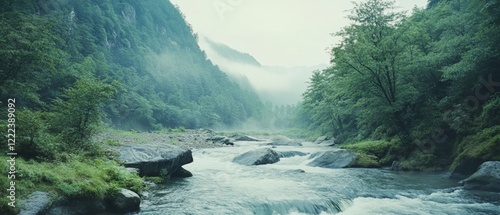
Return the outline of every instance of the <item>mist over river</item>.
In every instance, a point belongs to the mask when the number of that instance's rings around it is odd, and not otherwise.
[[[194,163],[183,166],[195,175],[190,178],[170,180],[167,184],[154,186],[145,196],[141,204],[141,210],[137,215],[170,214],[291,214],[347,214],[351,215],[372,214],[500,214],[500,193],[463,190],[456,180],[449,180],[446,174],[401,172],[396,172],[384,169],[371,169],[355,168],[333,169],[308,166],[310,153],[329,149],[331,148],[304,142],[302,147],[293,146],[279,146],[273,149],[279,152],[288,151],[298,151],[308,153],[308,155],[283,158],[277,163],[257,166],[244,166],[232,162],[233,158],[242,153],[265,146],[250,142],[236,142],[235,147],[228,147],[193,150]]]

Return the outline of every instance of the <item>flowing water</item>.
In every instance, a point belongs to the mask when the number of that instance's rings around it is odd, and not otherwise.
[[[137,215],[175,214],[267,214],[271,215],[286,214],[351,214],[355,215],[372,214],[500,214],[500,193],[469,191],[461,189],[456,181],[448,179],[444,174],[436,174],[397,172],[381,169],[331,169],[307,166],[309,156],[298,156],[287,158],[281,158],[280,162],[274,164],[255,166],[244,166],[230,162],[234,157],[244,152],[263,147],[250,142],[240,142],[234,147],[195,150],[193,153],[194,163],[183,166],[195,175],[190,178],[172,180],[167,184],[153,187],[141,203],[141,210]],[[306,143],[303,147],[277,147],[275,151],[300,151],[308,153],[329,149]]]

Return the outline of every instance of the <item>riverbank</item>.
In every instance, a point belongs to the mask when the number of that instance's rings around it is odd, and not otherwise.
[[[28,204],[26,200],[31,193],[41,192],[48,196],[49,200],[44,201],[44,205],[39,208],[42,212],[63,198],[76,199],[88,199],[99,205],[108,202],[123,188],[133,191],[140,194],[146,187],[144,178],[133,172],[128,171],[118,160],[117,152],[110,149],[121,145],[155,143],[173,145],[186,150],[224,147],[225,145],[207,139],[219,134],[209,129],[167,129],[155,132],[122,131],[108,128],[93,136],[91,143],[94,149],[87,151],[58,152],[53,160],[43,159],[33,159],[27,160],[20,157],[16,158],[16,194],[15,207],[11,207],[7,203],[8,198],[2,198],[0,214],[18,214],[21,208],[26,208]],[[0,180],[1,187],[8,187],[7,180]],[[4,161],[1,167],[5,169],[10,169]],[[4,160],[8,160],[5,156],[1,156]]]
[[[213,136],[221,135],[223,134],[209,129],[191,129],[177,128],[175,129],[168,129],[152,132],[125,131],[108,129],[94,136],[93,141],[104,143],[108,145],[130,144],[131,143],[137,144],[146,143],[161,143],[173,145],[186,149],[192,150],[196,149],[221,147],[226,146],[209,140]]]

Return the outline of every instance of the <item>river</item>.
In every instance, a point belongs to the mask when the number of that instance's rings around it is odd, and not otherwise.
[[[256,166],[244,166],[230,162],[236,156],[250,150],[268,146],[259,146],[251,142],[237,142],[235,147],[229,147],[193,150],[194,163],[183,166],[194,174],[192,178],[172,179],[166,184],[152,187],[141,203],[141,211],[136,215],[183,214],[267,214],[271,215],[328,214],[358,215],[369,214],[500,214],[500,193],[462,190],[457,181],[448,179],[445,174],[437,174],[402,172],[395,172],[384,169],[367,169],[359,168],[331,169],[307,166],[309,156],[298,156],[281,159],[279,163]],[[320,147],[311,143],[304,143],[304,147],[277,146],[276,151],[300,151],[309,153],[329,149],[325,147]]]

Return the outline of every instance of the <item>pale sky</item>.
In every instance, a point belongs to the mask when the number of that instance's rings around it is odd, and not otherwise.
[[[329,64],[329,58],[328,49],[338,42],[330,34],[338,31],[349,23],[346,17],[353,5],[350,0],[198,0],[194,1],[184,0],[169,0],[174,4],[178,5],[195,32],[216,42],[223,43],[237,50],[251,54],[263,65],[271,65],[292,67],[293,66],[312,66],[320,64]],[[414,6],[424,7],[428,0],[396,0],[396,6],[403,10],[411,11]]]

